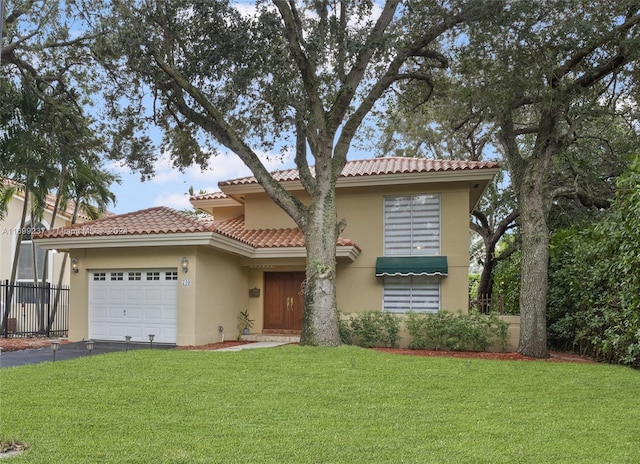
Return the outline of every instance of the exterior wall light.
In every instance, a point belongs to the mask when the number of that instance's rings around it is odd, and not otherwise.
[[[51,348],[53,355],[53,362],[55,362],[56,358],[56,354],[59,348],[59,341],[51,341]]]
[[[72,258],[74,259],[71,259],[71,265],[73,273],[77,273],[79,272],[78,265],[78,261],[76,258]]]
[[[181,260],[181,266],[183,273],[187,273],[188,271],[189,262],[186,256],[183,256]]]
[[[94,348],[94,341],[90,340],[89,339],[86,343],[86,348],[89,352],[89,355],[90,357]]]

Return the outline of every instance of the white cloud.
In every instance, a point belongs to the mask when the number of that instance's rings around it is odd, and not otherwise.
[[[156,196],[154,200],[154,206],[166,206],[177,210],[188,209],[192,208],[189,202],[189,197],[187,194],[175,193],[170,193],[161,193]]]

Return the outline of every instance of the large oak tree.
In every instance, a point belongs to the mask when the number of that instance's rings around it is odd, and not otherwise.
[[[489,118],[494,122],[518,200],[522,241],[522,264],[520,301],[521,333],[518,351],[526,355],[541,357],[547,356],[546,329],[546,307],[548,272],[549,238],[547,219],[554,192],[549,183],[553,163],[577,142],[594,130],[594,120],[617,109],[622,94],[630,102],[635,100],[636,63],[640,57],[640,5],[634,1],[523,1],[513,2],[495,22],[468,29],[467,43],[459,45],[456,74],[475,100],[474,111]]]

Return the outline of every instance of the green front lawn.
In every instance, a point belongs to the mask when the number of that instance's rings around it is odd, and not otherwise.
[[[640,371],[608,365],[412,357],[380,353],[355,347],[323,348],[288,346],[279,348],[225,352],[145,350],[90,357],[69,361],[0,370],[0,439],[28,442],[30,451],[7,462],[52,463],[394,463],[636,463],[640,454]]]

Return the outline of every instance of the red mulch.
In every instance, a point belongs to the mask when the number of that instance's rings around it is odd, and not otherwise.
[[[0,338],[0,347],[4,353],[5,352],[46,347],[50,346],[52,340],[58,340],[62,344],[66,344],[70,342],[68,340],[41,338]]]
[[[397,354],[401,355],[443,357],[470,358],[496,360],[522,360],[527,361],[538,360],[538,358],[527,357],[515,352],[463,352],[436,350],[415,350],[399,348],[372,348],[377,351]],[[0,346],[4,352],[28,349],[47,347],[51,345],[51,339],[41,338],[0,338]],[[176,347],[179,350],[214,350],[231,347],[254,342],[248,341],[229,340],[227,341],[196,346],[194,345]],[[574,354],[551,351],[550,357],[545,359],[545,361],[554,362],[570,362],[591,363],[596,362],[591,359],[586,357]],[[70,343],[66,340],[60,340],[61,344]]]
[[[516,352],[464,352],[437,350],[417,350],[397,348],[373,348],[377,351],[392,353],[403,355],[439,357],[472,358],[478,359],[501,360],[513,360],[532,361],[541,360],[538,358],[528,357]],[[591,363],[596,362],[589,358],[569,353],[564,353],[551,351],[549,358],[544,359],[544,361],[555,362],[570,362]]]

